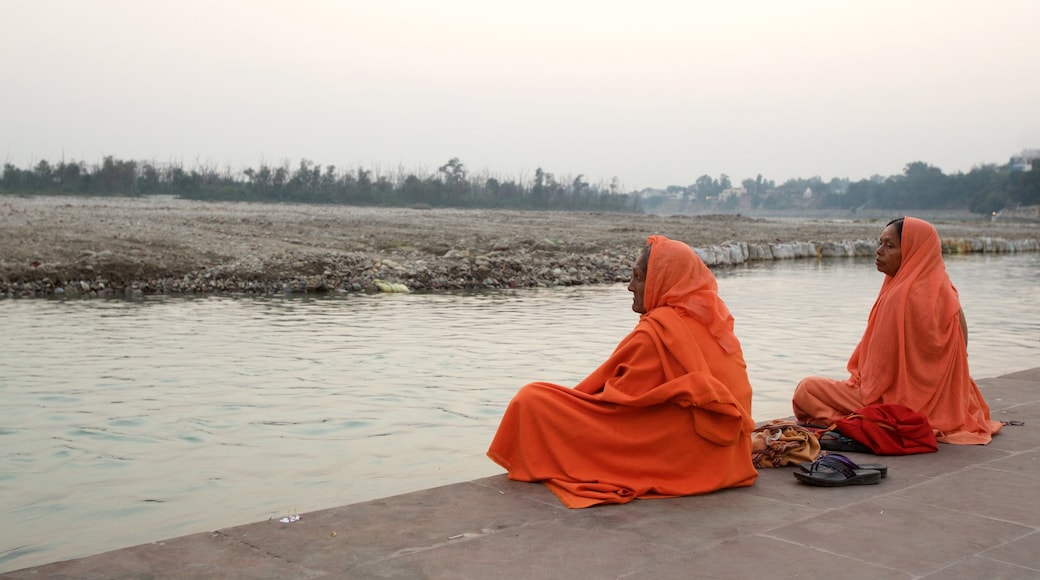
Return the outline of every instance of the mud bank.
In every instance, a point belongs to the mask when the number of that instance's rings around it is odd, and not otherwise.
[[[722,266],[755,260],[872,255],[874,241],[888,219],[839,220],[835,219],[752,218],[736,215],[670,216],[564,212],[417,209],[246,203],[207,203],[167,197],[119,198],[32,197],[4,196],[0,198],[0,297],[137,297],[159,294],[253,294],[373,292],[391,290],[438,292],[614,283],[627,281],[635,258],[648,235],[656,233],[688,242],[710,266]],[[1033,223],[982,221],[933,221],[948,252],[1012,252],[1040,250],[1040,226]]]

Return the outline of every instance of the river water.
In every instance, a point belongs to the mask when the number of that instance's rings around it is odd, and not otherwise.
[[[309,298],[157,298],[140,301],[0,300],[0,514],[0,572],[177,536],[317,510],[502,473],[484,454],[509,398],[523,383],[542,379],[572,386],[600,363],[637,321],[624,285],[454,295],[388,294]],[[716,270],[721,293],[735,316],[755,394],[753,412],[757,421],[790,416],[790,395],[799,378],[812,374],[840,377],[882,281],[869,258],[763,262]],[[969,358],[974,377],[990,377],[1040,365],[1040,253],[947,256],[947,268],[960,293],[970,327]]]

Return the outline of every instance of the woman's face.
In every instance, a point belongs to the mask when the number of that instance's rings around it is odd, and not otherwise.
[[[632,277],[628,286],[628,290],[633,293],[632,311],[641,314],[647,313],[644,302],[644,296],[646,283],[648,256],[647,252],[643,252],[633,267]]]
[[[875,263],[877,270],[889,276],[894,276],[900,267],[902,258],[901,253],[901,242],[898,230],[895,225],[889,225],[884,230],[879,240],[879,244],[876,254],[876,259]]]

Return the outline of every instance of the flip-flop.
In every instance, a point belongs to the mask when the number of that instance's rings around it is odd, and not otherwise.
[[[822,449],[830,451],[834,451],[857,452],[861,453],[872,454],[873,450],[861,443],[847,436],[836,430],[832,430],[823,433],[818,436],[818,440]]]
[[[877,470],[880,474],[881,478],[887,477],[887,466],[879,463],[869,463],[857,464],[851,459],[841,454],[835,453],[826,453],[819,455],[817,462],[826,457],[835,459],[844,463],[849,467],[854,470],[864,469],[869,470]],[[805,472],[811,472],[815,462],[800,462],[797,467]]]
[[[881,480],[881,473],[876,470],[861,469],[855,470],[842,461],[835,458],[828,459],[829,456],[825,456],[812,463],[808,472],[794,471],[795,478],[804,483],[816,486],[833,487],[855,485],[878,484]]]

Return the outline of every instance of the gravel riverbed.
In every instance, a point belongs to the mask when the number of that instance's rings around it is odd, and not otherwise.
[[[752,218],[738,215],[678,216],[576,212],[383,208],[294,204],[203,202],[167,197],[112,197],[0,196],[0,297],[136,297],[155,294],[250,294],[407,291],[434,292],[627,282],[633,262],[648,235],[656,233],[687,242],[715,264],[751,259],[770,259],[846,251],[868,252],[887,219]],[[933,221],[942,237],[960,251],[1035,250],[1040,234],[1038,223],[979,220]]]

